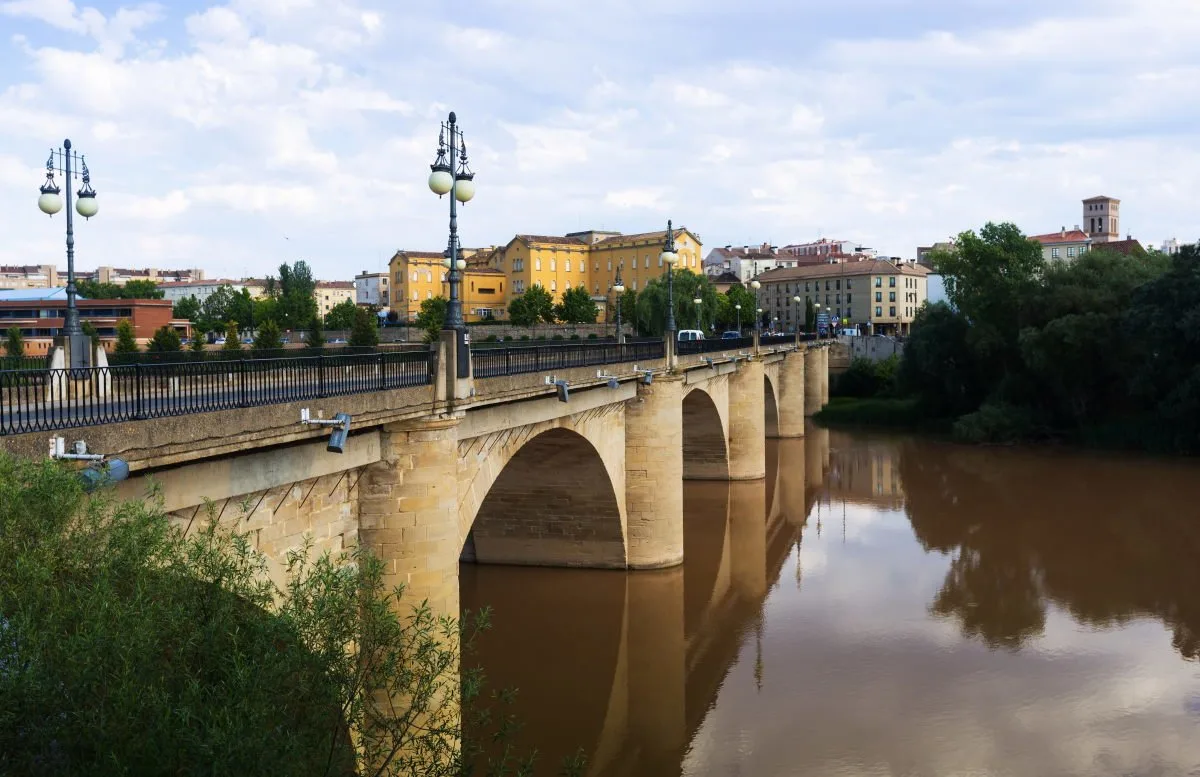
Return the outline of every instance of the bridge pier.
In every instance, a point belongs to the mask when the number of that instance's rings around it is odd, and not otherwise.
[[[738,363],[736,371],[729,377],[729,480],[752,480],[765,477],[765,435],[764,364],[760,358],[752,358]]]
[[[811,416],[818,412],[823,405],[822,398],[822,381],[821,377],[823,349],[813,347],[804,351],[804,381],[803,410],[805,416]]]
[[[758,601],[766,594],[768,583],[766,575],[766,543],[767,517],[766,481],[734,483],[730,485],[729,503],[730,549],[732,560],[732,578],[733,588],[739,596],[748,601]]]
[[[679,565],[683,560],[683,411],[683,379],[675,374],[656,377],[651,385],[637,385],[637,398],[625,404],[625,464],[626,470],[627,562],[630,569],[647,569]]]
[[[405,584],[403,602],[415,605],[426,599],[434,615],[459,616],[459,593],[458,572],[459,554],[457,482],[457,417],[421,419],[394,423],[381,427],[380,461],[367,467],[359,491],[359,541],[386,563],[386,581],[389,586]]]
[[[688,743],[686,698],[687,678],[687,647],[684,612],[684,573],[682,567],[668,570],[649,571],[627,577],[628,624],[627,631],[629,732],[642,772],[649,774],[665,774],[678,773],[678,765]]]
[[[828,346],[818,349],[820,356],[820,383],[821,387],[820,408],[828,404],[830,396],[829,363],[830,365],[830,349]]]
[[[790,438],[803,437],[806,411],[805,403],[806,389],[806,367],[803,352],[794,352],[788,354],[779,367],[779,395],[777,403],[777,438]]]

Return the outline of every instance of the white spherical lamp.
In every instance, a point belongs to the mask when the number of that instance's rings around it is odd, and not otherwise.
[[[795,304],[800,304],[802,300],[798,295],[793,297],[793,302],[797,303]]]
[[[617,282],[612,288],[614,292],[618,294],[622,294],[625,290],[625,286],[621,282]]]
[[[441,261],[441,265],[446,269],[450,269],[452,261],[448,256],[444,256]]]
[[[750,285],[752,289],[757,290],[761,288],[761,283],[756,279],[751,281]]]
[[[458,259],[456,262],[456,268],[460,271],[465,269],[467,265],[466,261],[462,259]]]
[[[475,185],[473,179],[473,174],[465,176],[461,176],[457,178],[454,188],[456,198],[459,202],[464,204],[472,199],[475,194]]]
[[[443,164],[439,165],[431,165],[431,173],[428,180],[428,184],[431,191],[440,197],[450,192],[454,184],[454,180],[448,165]]]
[[[660,258],[667,266],[673,266],[678,260],[678,255],[673,251],[665,250],[660,254]]]
[[[89,219],[97,214],[98,210],[98,206],[95,191],[80,191],[76,203],[76,210],[78,214],[86,219]]]
[[[44,213],[51,216],[62,210],[63,203],[58,188],[48,185],[41,187],[41,193],[38,200],[38,207]]]

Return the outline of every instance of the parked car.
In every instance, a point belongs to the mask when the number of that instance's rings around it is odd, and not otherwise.
[[[679,342],[690,341],[705,340],[702,330],[692,330],[686,329],[684,330],[679,330],[677,334],[677,339]]]
[[[731,330],[722,332],[720,339],[738,339],[742,337],[741,333],[735,330]]]

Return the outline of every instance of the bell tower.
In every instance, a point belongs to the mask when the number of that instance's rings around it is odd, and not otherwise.
[[[1097,196],[1083,200],[1082,222],[1083,228],[1095,244],[1120,240],[1120,199],[1104,196]]]

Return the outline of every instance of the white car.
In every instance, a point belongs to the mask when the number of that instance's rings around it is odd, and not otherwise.
[[[704,340],[705,338],[701,330],[679,330],[677,334],[677,339],[679,342],[690,341]]]

